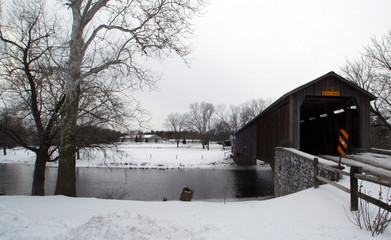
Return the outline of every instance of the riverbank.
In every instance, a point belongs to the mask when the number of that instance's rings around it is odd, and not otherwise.
[[[288,239],[292,240],[319,239],[371,239],[370,233],[357,227],[350,222],[347,216],[349,212],[349,195],[331,186],[323,185],[318,189],[310,189],[279,198],[261,201],[225,202],[182,202],[178,201],[158,202],[129,201],[125,200],[106,200],[91,198],[70,198],[62,196],[33,197],[27,196],[0,196],[0,239],[267,239]],[[391,239],[391,232],[389,228],[384,234],[374,238],[380,240]],[[343,182],[347,184],[348,180],[344,178]]]

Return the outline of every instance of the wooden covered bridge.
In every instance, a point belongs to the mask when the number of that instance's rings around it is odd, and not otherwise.
[[[237,132],[235,136],[234,152],[235,160],[238,164],[252,165],[256,163],[256,159],[269,163],[274,169],[274,147],[292,147],[311,154],[327,154],[332,155],[337,154],[338,136],[340,129],[345,129],[349,134],[349,150],[368,150],[370,146],[370,101],[374,100],[375,96],[333,72],[330,72],[285,94]]]

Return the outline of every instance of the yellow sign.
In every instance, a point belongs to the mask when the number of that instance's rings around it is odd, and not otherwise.
[[[348,144],[348,134],[343,128],[342,130],[341,128],[339,137],[338,152],[343,156],[345,156],[347,152]]]
[[[340,92],[338,91],[322,91],[322,96],[340,96]]]

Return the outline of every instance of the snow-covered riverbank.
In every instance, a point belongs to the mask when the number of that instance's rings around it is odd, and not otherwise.
[[[26,196],[0,196],[0,239],[301,239],[371,239],[370,233],[355,226],[348,220],[345,210],[349,213],[349,195],[331,186],[324,185],[317,189],[310,189],[294,194],[279,198],[261,201],[224,202],[182,202],[178,201],[158,202],[151,202],[116,200],[106,200],[91,198],[70,198],[62,196],[32,197]],[[391,232],[389,228],[383,235],[373,238],[381,240],[391,239]]]
[[[116,146],[97,149],[80,150],[80,158],[76,163],[77,167],[107,167],[140,168],[223,168],[232,166],[235,163],[229,158],[230,152],[228,147],[224,151],[221,145],[211,144],[209,151],[202,148],[201,144],[186,144],[177,149],[176,144],[134,143],[120,143]],[[6,156],[0,155],[0,163],[34,164],[35,158],[35,154],[22,148],[16,148],[7,150],[8,154]],[[48,167],[56,167],[58,163],[48,163]]]

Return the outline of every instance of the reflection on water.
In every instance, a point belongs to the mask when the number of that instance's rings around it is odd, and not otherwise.
[[[268,170],[260,171],[252,170],[248,171],[232,171],[235,176],[235,198],[258,197],[253,194],[257,193],[258,196],[265,196],[272,195],[274,191],[274,184],[273,186],[274,181],[273,170],[266,171]]]
[[[137,200],[161,200],[165,197],[169,200],[178,200],[183,187],[188,187],[194,190],[193,200],[212,199],[237,198],[253,198],[273,195],[273,172],[270,168],[247,169],[172,169],[165,170],[153,169],[119,169],[97,168],[77,168],[77,192],[79,197],[91,197],[114,198]],[[33,170],[33,166],[5,164],[7,165],[0,165],[0,191],[4,191],[8,195],[29,195],[31,190]],[[47,168],[45,191],[49,195],[54,193],[57,172],[57,168]]]

